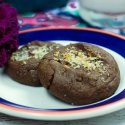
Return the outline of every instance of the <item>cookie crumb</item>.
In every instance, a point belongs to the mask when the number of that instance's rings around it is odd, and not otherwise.
[[[27,64],[26,61],[23,61],[23,64]]]
[[[64,94],[64,98],[65,97],[68,95]]]
[[[100,56],[99,55],[95,56],[97,55],[92,55],[89,51],[88,53],[81,50],[79,50],[75,47],[69,47],[71,48],[66,48],[64,53],[62,53],[58,51],[54,53],[54,60],[56,61],[60,61],[65,62],[65,68],[66,66],[70,67],[69,66],[75,69],[83,68],[87,70],[95,70],[101,68],[103,68],[105,70],[103,66],[104,66],[103,61],[102,61]]]

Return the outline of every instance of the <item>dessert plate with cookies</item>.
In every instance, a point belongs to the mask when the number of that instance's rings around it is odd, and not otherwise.
[[[58,27],[51,27],[49,28],[37,28],[26,30],[20,31],[19,36],[19,41],[20,45],[18,49],[14,51],[5,66],[5,67],[0,69],[0,112],[13,116],[29,119],[42,120],[73,120],[90,118],[108,114],[119,110],[125,108],[125,37],[117,34],[107,32],[97,29],[90,28]]]

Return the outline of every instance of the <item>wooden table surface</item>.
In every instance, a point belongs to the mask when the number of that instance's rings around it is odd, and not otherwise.
[[[80,120],[70,121],[42,121],[30,120],[18,118],[13,117],[2,114],[0,114],[0,125],[125,125],[125,109],[122,109],[122,110],[106,115],[94,118]]]

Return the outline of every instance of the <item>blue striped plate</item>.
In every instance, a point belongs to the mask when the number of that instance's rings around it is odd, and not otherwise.
[[[19,39],[20,45],[24,45],[28,42],[35,40],[50,41],[61,43],[65,45],[70,43],[79,42],[86,42],[98,45],[113,55],[117,62],[120,70],[121,77],[121,81],[119,86],[115,94],[110,97],[99,102],[87,105],[79,106],[75,106],[67,104],[53,97],[42,87],[37,88],[33,87],[26,86],[21,84],[19,84],[11,79],[4,73],[4,69],[0,69],[0,96],[1,94],[0,101],[0,112],[10,115],[24,118],[42,120],[68,120],[83,119],[87,118],[94,117],[106,114],[125,108],[125,53],[125,37],[112,33],[105,32],[101,30],[96,29],[84,28],[70,28],[62,27],[54,28],[56,27],[53,27],[49,28],[39,28],[21,31],[19,35]]]

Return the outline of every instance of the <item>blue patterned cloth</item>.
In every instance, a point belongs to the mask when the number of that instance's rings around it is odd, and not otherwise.
[[[69,1],[66,7],[55,9],[48,11],[44,12],[32,13],[27,13],[23,15],[19,15],[18,17],[20,26],[20,30],[24,30],[26,29],[40,27],[57,26],[68,26],[85,27],[92,27],[94,26],[92,26],[88,23],[82,19],[81,18],[79,14],[79,8],[78,1],[76,0],[69,0]],[[125,29],[115,29],[108,27],[110,28],[106,27],[108,28],[102,29],[110,32],[114,32],[122,35],[125,35]],[[97,27],[93,27],[95,28],[97,28]]]

